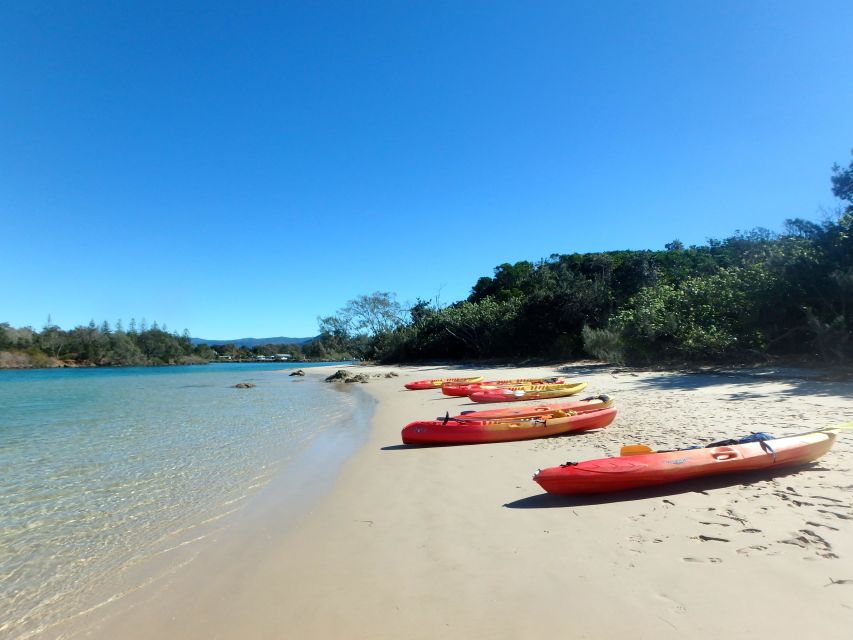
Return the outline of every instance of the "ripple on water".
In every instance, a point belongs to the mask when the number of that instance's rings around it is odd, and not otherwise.
[[[76,615],[92,604],[93,595],[132,566],[197,539],[196,532],[235,510],[274,475],[284,462],[304,448],[321,430],[351,429],[358,399],[321,384],[292,385],[292,378],[257,368],[250,372],[257,386],[249,392],[229,388],[246,374],[233,366],[191,368],[25,372],[0,372],[0,501],[3,505],[0,523],[0,635],[21,638]]]

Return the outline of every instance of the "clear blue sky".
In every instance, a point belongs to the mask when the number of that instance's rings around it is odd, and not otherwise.
[[[476,280],[499,264],[563,253],[661,247],[676,238],[693,245],[760,225],[777,231],[788,217],[820,218],[839,204],[830,194],[830,166],[849,163],[853,137],[853,2],[495,2],[491,1],[411,2],[41,2],[31,0],[0,2],[0,273],[0,321],[40,328],[49,314],[61,326],[144,317],[205,338],[314,336],[317,316],[330,314],[354,296],[379,290],[396,292],[400,301],[439,297],[444,304],[465,297]]]

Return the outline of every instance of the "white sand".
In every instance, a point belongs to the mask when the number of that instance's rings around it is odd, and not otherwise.
[[[637,638],[824,638],[853,638],[853,431],[840,435],[834,449],[811,468],[775,478],[761,475],[732,484],[725,478],[610,498],[576,499],[548,497],[531,479],[535,470],[567,461],[615,455],[622,444],[643,443],[662,449],[764,431],[783,435],[853,419],[853,384],[776,377],[693,375],[623,371],[614,373],[612,367],[576,366],[568,374],[589,381],[588,393],[611,393],[620,412],[613,424],[604,430],[556,438],[503,444],[405,449],[398,434],[405,423],[471,407],[466,398],[448,398],[435,391],[404,391],[403,382],[421,378],[466,375],[467,371],[422,367],[355,367],[371,374],[398,371],[400,378],[374,379],[362,387],[379,400],[369,441],[346,463],[327,498],[295,526],[278,530],[280,520],[255,508],[250,518],[231,527],[187,566],[110,610],[108,619],[87,620],[82,635],[100,638],[299,638],[532,638],[542,634],[562,638],[604,638],[625,633]],[[558,374],[559,367],[470,370],[491,377]],[[328,375],[328,371],[310,369],[308,375]]]

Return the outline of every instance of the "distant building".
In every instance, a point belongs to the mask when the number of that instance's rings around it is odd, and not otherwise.
[[[291,354],[275,354],[274,359],[280,361],[284,361],[288,360],[292,357]]]

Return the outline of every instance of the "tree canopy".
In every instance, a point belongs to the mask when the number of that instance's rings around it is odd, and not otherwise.
[[[760,228],[736,233],[727,238],[687,247],[677,239],[667,244],[664,251],[621,251],[557,254],[535,262],[503,263],[475,282],[467,299],[442,307],[418,299],[406,320],[396,306],[386,322],[377,321],[394,296],[387,293],[357,298],[372,302],[364,305],[351,301],[336,315],[321,321],[324,338],[338,349],[381,360],[419,360],[452,358],[577,357],[588,355],[628,362],[675,361],[683,362],[752,361],[772,356],[792,356],[841,361],[853,354],[853,160],[847,168],[834,165],[831,179],[832,193],[847,204],[846,209],[820,222],[798,219],[786,220],[781,234]],[[354,321],[363,307],[374,321]]]

